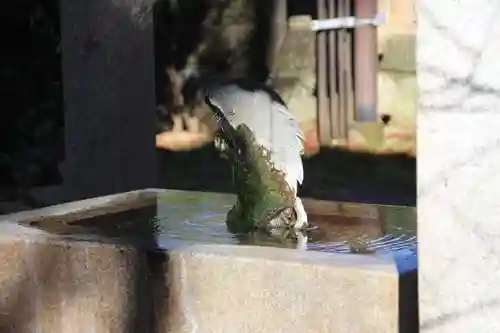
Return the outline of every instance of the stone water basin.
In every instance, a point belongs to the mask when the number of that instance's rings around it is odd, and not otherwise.
[[[150,189],[79,201],[0,217],[1,245],[7,250],[0,252],[0,277],[11,269],[13,256],[22,262],[49,261],[58,274],[50,279],[56,287],[55,311],[47,313],[47,308],[39,305],[30,310],[36,314],[29,325],[50,325],[50,332],[65,332],[64,327],[92,327],[94,332],[109,332],[131,324],[131,317],[142,330],[164,332],[366,332],[417,332],[417,297],[416,274],[417,266],[416,213],[414,208],[331,202],[303,199],[306,210],[314,227],[308,234],[307,251],[295,249],[296,243],[259,234],[251,238],[230,234],[224,225],[225,217],[235,199],[234,195],[185,191]],[[23,268],[40,301],[36,304],[46,304],[44,297],[55,298],[38,291],[41,264]],[[71,303],[64,290],[81,278],[85,280],[75,285],[86,285],[87,292],[71,292]],[[73,304],[79,311],[71,310],[60,304]],[[40,318],[64,318],[51,321],[40,322]],[[118,310],[136,308],[134,314]],[[17,248],[16,255],[8,254]]]

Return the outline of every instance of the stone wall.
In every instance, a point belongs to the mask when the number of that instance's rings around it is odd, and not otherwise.
[[[500,332],[500,254],[500,230],[498,220],[500,178],[497,173],[500,168],[500,113],[500,23],[498,16],[500,5],[499,1],[479,0],[419,0],[418,5],[417,63],[419,92],[418,135],[418,208],[420,321],[422,333]]]
[[[387,22],[378,28],[378,48],[381,59],[378,77],[378,114],[383,115],[389,115],[390,119],[385,128],[385,140],[383,149],[409,152],[414,154],[415,146],[415,126],[417,107],[417,91],[415,51],[416,53],[416,23],[415,0],[379,0],[379,12],[385,13]]]

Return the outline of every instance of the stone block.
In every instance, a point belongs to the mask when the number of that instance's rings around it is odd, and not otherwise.
[[[500,113],[500,38],[500,22],[497,18],[500,3],[496,1],[478,0],[474,1],[432,0],[416,1],[418,13],[417,54],[418,63],[417,72],[420,95],[418,118],[418,202],[420,330],[424,333],[500,332],[500,241],[500,230],[498,221],[500,178],[497,173],[500,168]]]
[[[296,332],[397,333],[406,325],[410,328],[404,332],[413,332],[416,327],[408,324],[415,320],[416,286],[407,276],[416,276],[416,261],[405,259],[401,262],[391,252],[361,255],[298,250],[267,246],[241,245],[233,238],[224,235],[222,220],[216,224],[210,219],[221,219],[235,200],[235,195],[151,189],[112,195],[7,215],[0,217],[0,293],[3,297],[0,306],[0,327],[18,332],[122,332],[126,331],[167,332]],[[386,226],[379,221],[392,209],[368,205],[336,203],[304,199],[305,208],[313,215],[334,216],[352,223],[348,228],[364,230],[378,238]],[[208,230],[197,224],[196,216],[212,226]],[[166,225],[153,224],[161,218],[169,219]],[[371,226],[366,231],[357,220]]]
[[[199,326],[207,332],[218,332],[222,329],[227,332],[297,332],[324,333],[333,331],[341,333],[366,332],[398,332],[398,312],[386,310],[398,308],[398,271],[388,261],[321,253],[307,254],[286,249],[202,245],[172,251],[171,258],[176,276],[183,276],[177,280],[170,295],[174,304],[184,304],[181,315],[171,320],[175,332],[191,332]]]
[[[380,70],[386,70],[408,72],[414,73],[416,70],[416,38],[415,34],[389,33],[380,40],[379,54],[380,53],[384,56],[380,64]]]
[[[297,28],[297,24],[305,18],[306,23],[311,18],[299,16],[290,18],[288,31],[282,45],[277,57],[279,60],[276,65],[272,74],[272,83],[275,88],[280,94],[294,116],[301,122],[315,118],[316,106],[316,99],[314,96],[314,91],[316,83],[316,38],[315,33],[309,30]]]

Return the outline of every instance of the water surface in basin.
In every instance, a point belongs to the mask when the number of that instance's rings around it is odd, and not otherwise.
[[[30,225],[58,234],[85,239],[92,238],[102,239],[131,240],[152,244],[156,247],[169,248],[188,243],[242,244],[294,248],[297,243],[259,233],[247,238],[228,233],[225,224],[226,214],[235,201],[235,195],[211,193],[179,191],[167,191],[147,200],[139,200],[119,208],[112,206],[92,210],[55,217],[46,217],[29,222]],[[330,202],[303,199],[313,229],[308,232],[307,249],[313,251],[366,254],[367,253],[393,253],[398,257],[407,259],[416,255],[417,242],[416,233],[416,210],[411,207],[384,206]]]
[[[416,210],[411,207],[387,206],[341,203],[303,199],[304,204],[313,228],[308,233],[308,250],[347,253],[368,253],[395,252],[406,255],[415,255],[417,243],[416,230]],[[249,244],[284,247],[295,247],[294,242],[284,242],[274,237],[259,234],[249,239],[242,239],[231,234],[227,230],[225,224],[226,215],[236,198],[229,194],[199,194],[180,197],[167,195],[159,199],[157,214],[155,218],[158,223],[160,232],[159,237],[160,242],[169,243],[188,240],[196,242]]]

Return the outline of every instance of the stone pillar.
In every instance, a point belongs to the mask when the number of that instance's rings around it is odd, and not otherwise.
[[[75,0],[61,2],[62,60],[65,112],[65,160],[63,174],[66,199],[84,198],[131,190],[156,186],[155,115],[154,65],[152,0]]]
[[[500,175],[500,19],[500,2],[484,0],[419,0],[417,4],[417,70],[420,98],[418,126],[418,215],[419,257],[420,331],[425,333],[500,332],[500,240],[499,205]]]
[[[316,153],[319,148],[317,125],[317,100],[314,95],[314,91],[316,87],[316,33],[310,30],[311,17],[306,15],[294,16],[289,19],[286,35],[275,58],[280,60],[275,63],[271,77],[271,83],[281,96],[287,105],[290,111],[300,124],[306,136],[305,151],[306,155]]]

